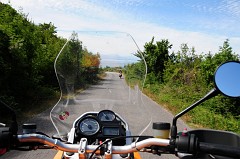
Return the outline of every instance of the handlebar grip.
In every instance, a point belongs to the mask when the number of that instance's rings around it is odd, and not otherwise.
[[[211,143],[203,142],[198,141],[198,138],[193,134],[191,134],[187,136],[178,136],[176,143],[178,151],[178,152],[183,153],[198,154],[196,153],[205,154],[209,154],[223,156],[236,158],[240,158],[240,147],[238,146],[232,146],[220,144]]]
[[[216,155],[232,157],[236,158],[240,158],[240,147],[236,147],[223,145],[210,143],[203,142],[199,142],[199,151],[202,152],[210,154],[214,154]]]

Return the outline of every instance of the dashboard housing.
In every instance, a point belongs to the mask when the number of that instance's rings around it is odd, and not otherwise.
[[[110,121],[105,121],[107,120],[101,121],[101,120],[98,115],[99,115],[100,112],[93,112],[89,112],[85,113],[77,119],[75,121],[73,124],[73,126],[75,129],[74,143],[75,143],[79,142],[81,138],[87,138],[89,144],[93,144],[93,143],[105,141],[107,139],[112,138],[125,137],[126,135],[126,130],[128,130],[128,126],[126,122],[118,115],[111,111],[110,112],[113,113],[114,113],[115,118],[113,119],[112,117]],[[100,126],[100,129],[93,135],[85,135],[80,129],[80,125],[84,118],[85,119],[87,118],[95,118],[98,122]],[[118,138],[120,139],[115,139],[112,141],[114,145],[119,145],[119,146],[127,144],[126,143],[126,138]],[[109,111],[110,110],[102,110],[101,113],[103,113],[105,111],[109,113]]]

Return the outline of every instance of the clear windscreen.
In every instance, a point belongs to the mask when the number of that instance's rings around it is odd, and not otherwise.
[[[70,37],[66,42],[56,59],[54,66],[61,91],[61,97],[57,104],[53,108],[50,115],[53,123],[58,133],[63,134],[69,132],[73,126],[73,122],[82,114],[91,111],[96,112],[107,109],[119,114],[128,124],[132,135],[141,135],[143,131],[151,122],[151,114],[148,113],[148,109],[142,99],[142,90],[146,73],[146,65],[141,53],[132,36],[126,33],[112,32],[72,32],[74,33],[69,33]]]

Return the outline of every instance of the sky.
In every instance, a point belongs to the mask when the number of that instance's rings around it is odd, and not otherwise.
[[[180,44],[187,43],[189,47],[194,47],[198,54],[204,53],[205,54],[209,52],[214,53],[218,52],[220,47],[226,39],[229,39],[230,45],[235,53],[240,54],[240,1],[236,0],[149,0],[20,0],[0,0],[2,3],[9,3],[14,8],[28,15],[28,18],[37,24],[42,23],[47,23],[52,22],[57,29],[59,35],[64,36],[63,31],[83,30],[90,31],[117,31],[126,32],[132,35],[142,50],[145,43],[150,41],[154,35],[156,41],[163,39],[168,39],[173,46],[172,51],[176,51],[180,50]]]

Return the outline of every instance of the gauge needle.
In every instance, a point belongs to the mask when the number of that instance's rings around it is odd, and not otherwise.
[[[87,123],[83,122],[83,124],[86,124],[84,125],[89,126]]]
[[[104,118],[108,120],[110,118],[104,113],[102,114],[106,117]]]
[[[84,122],[82,123],[84,124],[91,130],[93,128],[92,125],[88,124]]]

